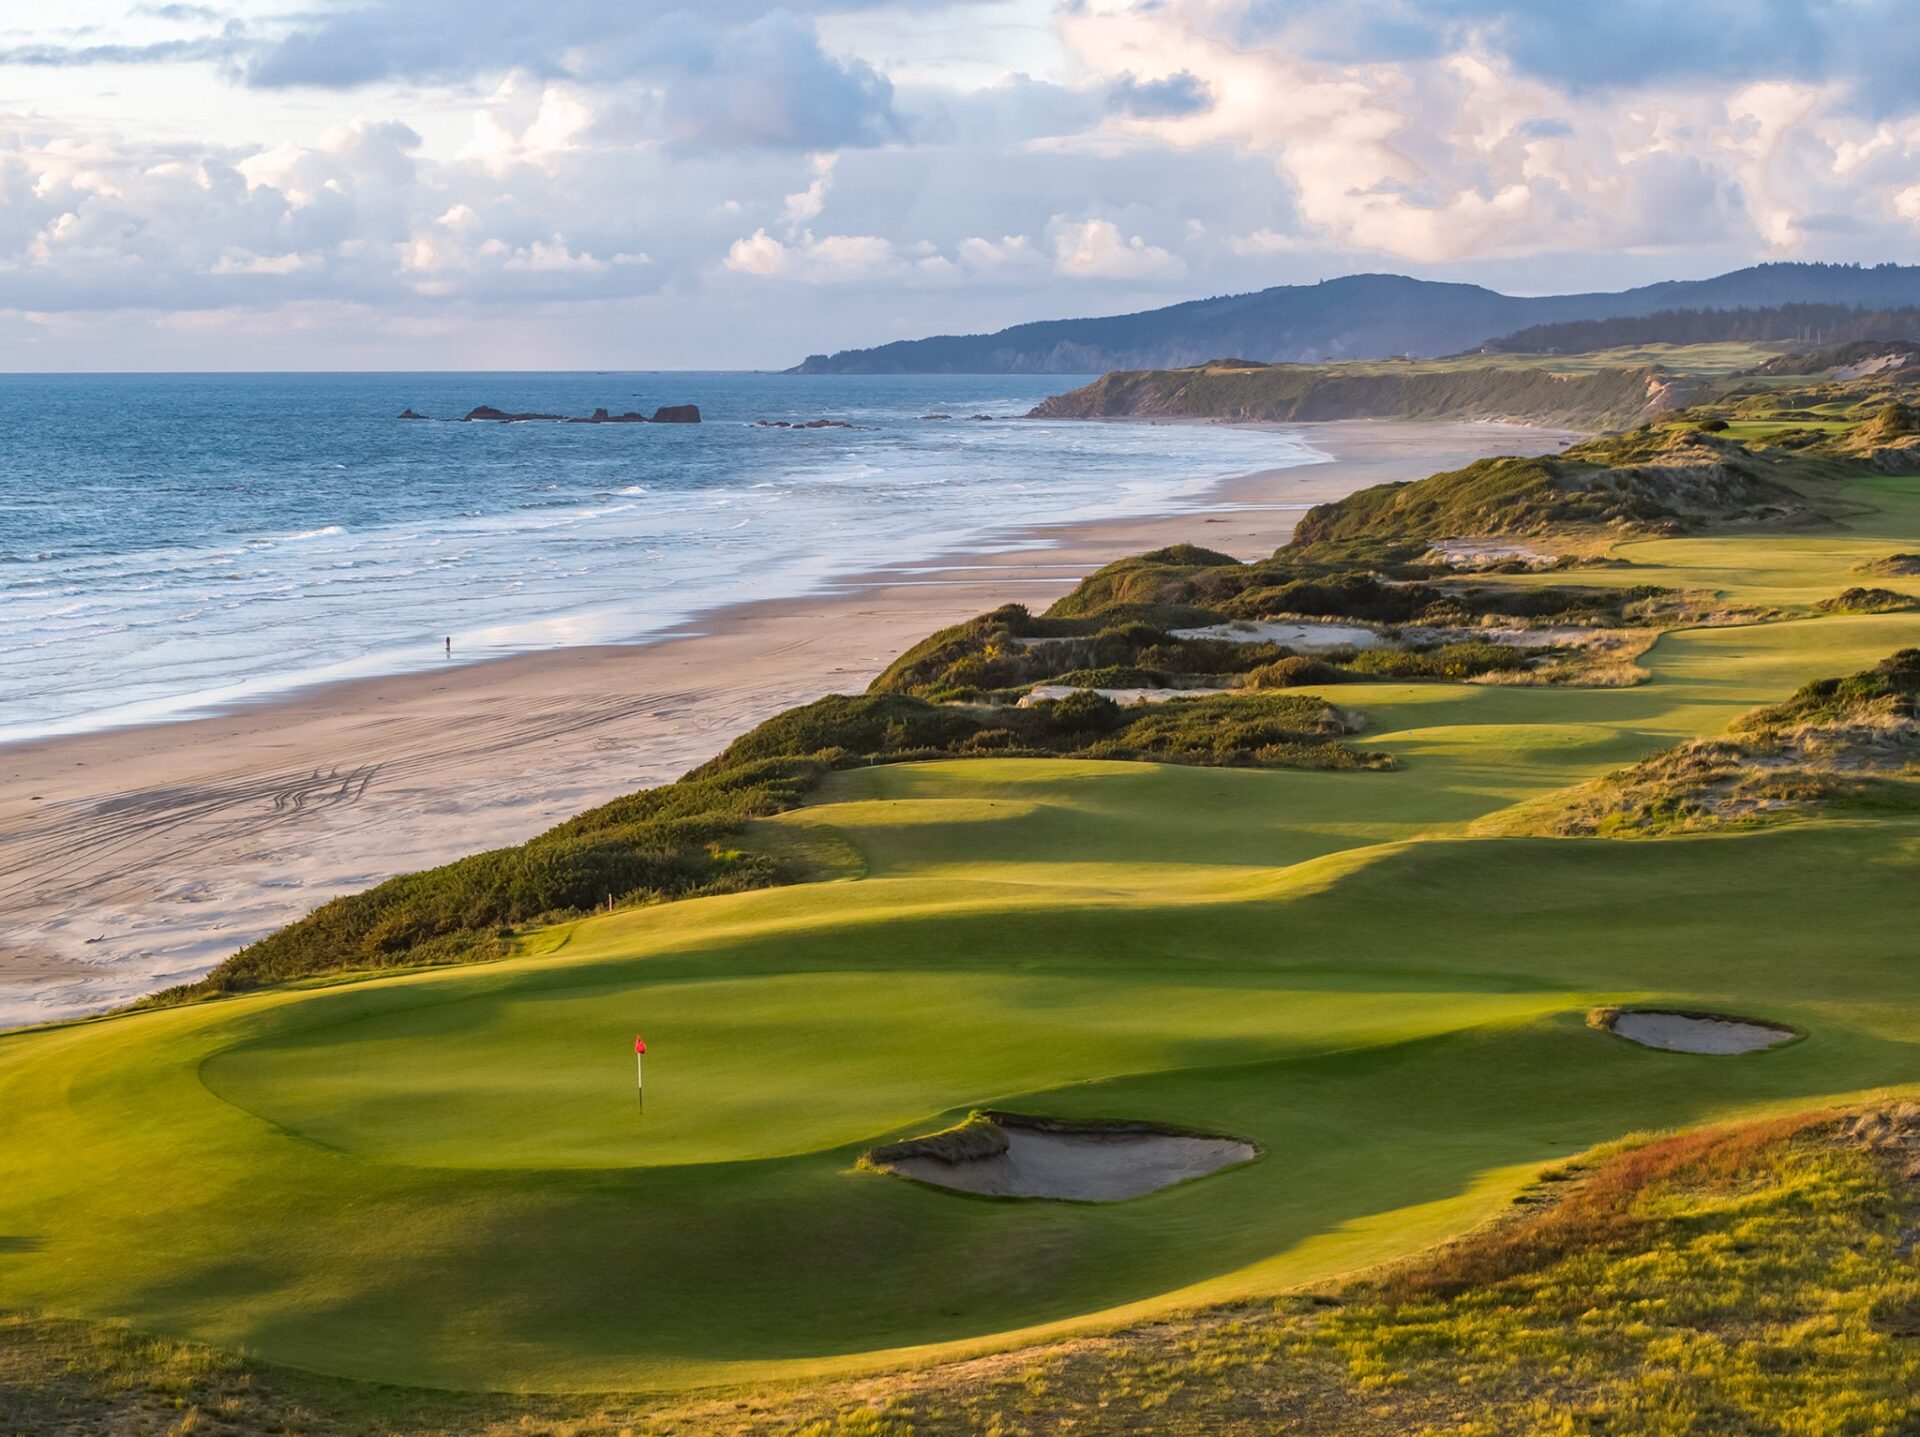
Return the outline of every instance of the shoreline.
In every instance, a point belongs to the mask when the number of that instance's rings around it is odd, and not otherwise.
[[[1305,508],[1381,482],[1417,478],[1489,455],[1556,444],[1561,431],[1474,422],[1339,421],[1270,427],[1299,435],[1328,460],[1241,475],[1180,499],[1175,512],[1009,528],[935,556],[828,581],[802,596],[725,604],[639,643],[556,648],[303,687],[200,717],[15,741],[0,747],[0,904],[10,920],[0,943],[0,1028],[93,1013],[203,973],[232,951],[337,895],[479,850],[513,844],[614,797],[676,778],[772,714],[833,692],[859,692],[898,654],[931,632],[1010,601],[1043,607],[1111,559],[1184,540],[1252,559],[1280,546]]]

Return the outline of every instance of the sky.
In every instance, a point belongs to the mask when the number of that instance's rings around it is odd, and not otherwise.
[[[1542,294],[1705,276],[1764,260],[1920,261],[1920,34],[1910,0],[796,0],[786,4],[656,0],[65,0],[0,3],[0,370],[778,368],[816,352],[1384,270]]]

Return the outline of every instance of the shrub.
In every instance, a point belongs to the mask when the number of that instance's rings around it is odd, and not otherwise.
[[[1123,711],[1111,699],[1087,689],[1082,689],[1061,699],[1043,701],[1034,705],[1031,711],[1056,735],[1077,735],[1111,731],[1124,721]]]
[[[1824,723],[1882,715],[1920,719],[1920,648],[1901,649],[1872,669],[1848,677],[1817,680],[1806,685],[1783,703],[1755,710],[1732,725],[1736,732],[1756,733],[1808,723]]]
[[[1920,608],[1920,599],[1887,588],[1855,586],[1846,589],[1837,596],[1818,602],[1815,607],[1823,612],[1843,614],[1868,614],[1898,612]]]
[[[1485,673],[1523,671],[1530,663],[1528,656],[1519,649],[1482,641],[1465,641],[1424,649],[1370,649],[1359,652],[1349,666],[1351,673],[1381,678],[1427,678],[1459,681]]]
[[[1856,572],[1884,577],[1905,577],[1920,576],[1920,554],[1908,553],[1895,553],[1881,559],[1863,562],[1855,566]]]
[[[1290,655],[1255,669],[1246,676],[1247,687],[1258,689],[1273,689],[1343,682],[1348,676],[1346,672],[1323,659],[1301,655]]]
[[[1096,669],[1074,670],[1048,678],[1049,683],[1085,688],[1169,688],[1168,675],[1156,669],[1127,666],[1116,666]]]

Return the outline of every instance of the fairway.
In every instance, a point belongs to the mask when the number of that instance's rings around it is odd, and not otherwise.
[[[1834,813],[1749,832],[1635,841],[1506,836],[1501,816],[1832,675],[1855,672],[1920,639],[1920,614],[1787,619],[1667,634],[1643,660],[1650,682],[1615,690],[1369,681],[1326,691],[1369,723],[1358,741],[1400,760],[1394,772],[1256,771],[1045,759],[946,760],[835,773],[803,808],[760,822],[748,843],[834,842],[857,876],[620,911],[523,936],[521,957],[280,991],[0,1037],[0,1277],[11,1303],[208,1340],[323,1373],[451,1388],[651,1389],[858,1369],[1237,1294],[1273,1292],[1419,1249],[1497,1212],[1540,1166],[1631,1131],[1811,1105],[1920,1081],[1920,968],[1914,954],[1920,815]],[[1251,1141],[1254,1161],[1122,1203],[1084,1204],[968,1197],[857,1168],[865,1148],[943,1127],[984,1106],[1059,1117],[1145,1119]],[[1920,480],[1876,480],[1859,487],[1876,509],[1840,532],[1628,543],[1591,581],[1695,587],[1794,612],[1847,586],[1850,568],[1920,536]],[[1796,1027],[1804,1040],[1728,1058],[1650,1050],[1586,1026],[1591,1007],[1636,1003],[1728,1012]],[[634,1032],[648,1039],[646,1111],[634,1099]]]

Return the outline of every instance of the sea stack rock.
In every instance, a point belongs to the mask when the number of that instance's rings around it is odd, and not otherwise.
[[[687,404],[661,407],[656,410],[651,419],[652,423],[697,424],[702,421],[698,405]]]
[[[402,420],[425,420],[427,416],[417,413],[408,406],[398,417]]]

